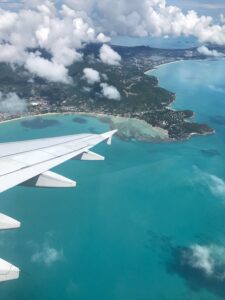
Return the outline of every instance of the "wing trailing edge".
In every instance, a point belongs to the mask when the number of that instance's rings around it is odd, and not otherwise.
[[[0,214],[0,230],[15,229],[20,227],[21,225],[22,224],[18,221],[14,219],[3,214]]]
[[[90,161],[94,160],[99,161],[105,160],[105,157],[93,152],[88,150],[73,158],[73,160],[85,160]]]
[[[2,259],[0,259],[0,282],[12,280],[18,279],[19,278],[20,270],[15,266]]]

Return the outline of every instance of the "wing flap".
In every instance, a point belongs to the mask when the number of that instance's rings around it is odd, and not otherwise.
[[[86,151],[75,157],[74,156],[74,160],[85,160],[89,161],[91,160],[100,161],[105,160],[105,157],[91,151]]]
[[[76,182],[69,179],[56,173],[49,171],[47,171],[35,177],[30,179],[22,184],[24,186],[32,187],[51,188],[69,188],[74,187],[76,186]]]
[[[0,282],[11,280],[18,279],[19,277],[20,270],[15,266],[9,263],[2,259],[0,259]]]
[[[19,228],[21,225],[21,223],[14,219],[3,214],[0,214],[0,230],[13,229]]]

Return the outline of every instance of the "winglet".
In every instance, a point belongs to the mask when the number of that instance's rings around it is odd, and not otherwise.
[[[114,130],[107,132],[103,134],[100,135],[105,139],[103,140],[106,140],[108,145],[111,145],[112,137],[118,130]]]

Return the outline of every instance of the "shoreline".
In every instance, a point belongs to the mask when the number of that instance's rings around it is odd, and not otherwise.
[[[161,67],[168,65],[173,64],[184,61],[187,61],[184,59],[179,59],[181,60],[177,60],[161,64],[160,64],[156,66],[152,69],[150,69],[144,72],[145,75],[149,75],[149,73],[154,71]]]
[[[79,112],[74,112],[70,111],[72,112],[58,112],[46,113],[40,114],[26,115],[19,117],[8,119],[9,120],[0,121],[0,125],[6,123],[15,121],[19,121],[25,119],[39,117],[49,116],[60,115],[83,115],[95,117],[114,116],[112,115],[103,114],[97,113]]]
[[[20,121],[25,119],[51,116],[58,115],[77,115],[90,117],[99,118],[100,121],[108,123],[109,127],[114,130],[113,126],[120,125],[119,120],[124,123],[129,122],[129,120],[143,123],[143,129],[149,127],[149,135],[147,139],[154,139],[157,134],[160,139],[166,141],[178,141],[187,140],[195,135],[199,136],[202,135],[206,135],[215,133],[215,129],[211,132],[199,133],[191,132],[187,137],[179,138],[175,139],[169,136],[168,130],[164,129],[160,127],[154,126],[144,120],[138,118],[132,117],[131,118],[127,117],[123,117],[119,115],[115,115],[102,113],[93,112],[75,111],[64,111],[60,112],[53,112],[32,114],[26,114],[19,116],[11,117],[11,118],[0,121],[0,124],[16,121]],[[153,75],[150,73],[156,70],[165,65],[175,64],[176,63],[186,61],[185,59],[180,59],[161,64],[143,73],[148,76]],[[176,99],[176,93],[173,92],[174,96],[171,102],[166,108],[173,111],[177,111],[172,106]],[[142,140],[143,136],[140,132],[140,139],[137,137],[134,138],[137,140]],[[140,130],[139,125],[141,124],[137,124],[136,127],[137,131]],[[104,120],[108,119],[108,121]],[[121,134],[122,136],[122,129]],[[193,114],[194,116],[194,111]]]
[[[125,122],[132,121],[132,120],[141,122],[145,124],[145,126],[149,127],[149,131],[152,128],[157,132],[162,134],[163,133],[167,135],[168,136],[163,138],[159,137],[143,138],[141,135],[140,138],[141,139],[135,138],[137,141],[152,142],[156,141],[161,142],[178,142],[185,141],[189,140],[192,136],[203,136],[211,134],[213,134],[217,131],[214,130],[213,132],[199,134],[201,133],[190,133],[186,138],[178,139],[170,138],[168,134],[168,131],[162,128],[158,127],[154,127],[150,124],[143,120],[142,120],[135,118],[130,118],[99,113],[85,112],[51,112],[53,113],[48,113],[32,115],[23,116],[2,121],[0,121],[0,125],[3,124],[15,121],[18,121],[31,118],[53,116],[58,116],[63,115],[61,116],[70,115],[77,115],[96,118],[99,118],[101,122],[106,123],[108,124],[111,129],[115,129],[112,125],[114,124],[112,120],[118,118],[116,119],[121,119]],[[107,117],[110,121],[106,121]],[[122,137],[121,136],[120,133],[118,136]]]
[[[0,122],[0,125],[3,124],[15,121],[19,121],[28,119],[32,118],[54,116],[59,116],[74,115],[90,117],[97,118],[102,122],[108,124],[111,130],[120,128],[120,124],[125,124],[129,122],[137,122],[136,126],[135,126],[137,131],[140,130],[139,132],[140,138],[135,138],[136,140],[143,141],[143,140],[150,141],[160,140],[161,141],[173,141],[169,138],[168,131],[162,128],[158,127],[154,127],[150,124],[143,120],[136,118],[131,118],[112,115],[108,114],[88,112],[74,112],[56,112],[39,114],[29,115],[19,117],[6,120]],[[128,139],[133,137],[131,136],[127,135],[120,129],[118,136],[123,137],[121,138]],[[146,128],[148,129],[149,135],[148,137],[143,133]],[[138,126],[143,125],[143,128]]]

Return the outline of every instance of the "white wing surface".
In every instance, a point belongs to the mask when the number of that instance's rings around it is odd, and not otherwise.
[[[58,188],[63,187],[72,187],[76,186],[76,182],[49,170],[57,166],[70,159],[85,160],[104,160],[104,157],[95,153],[90,151],[91,148],[105,140],[110,145],[112,137],[116,130],[101,134],[82,134],[51,138],[39,139],[27,141],[0,144],[0,192],[3,192],[17,185],[21,184],[25,186]],[[6,281],[18,278],[20,270],[18,268],[4,260],[0,259],[0,281]],[[20,222],[0,213],[0,230],[12,229],[20,227]]]
[[[73,158],[87,160],[91,159],[98,160],[104,159],[103,157],[88,150],[96,145],[106,140],[111,141],[112,135],[116,132],[115,130],[102,134],[82,134],[51,138],[41,139],[19,142],[8,143],[0,144],[0,192],[5,191],[17,185],[21,184],[39,187],[72,187],[76,185],[76,183],[64,177],[49,171],[51,169],[64,162]]]
[[[20,278],[19,277],[20,270],[16,267],[13,265],[9,263],[4,260],[0,259],[0,282],[5,281],[12,280]]]

